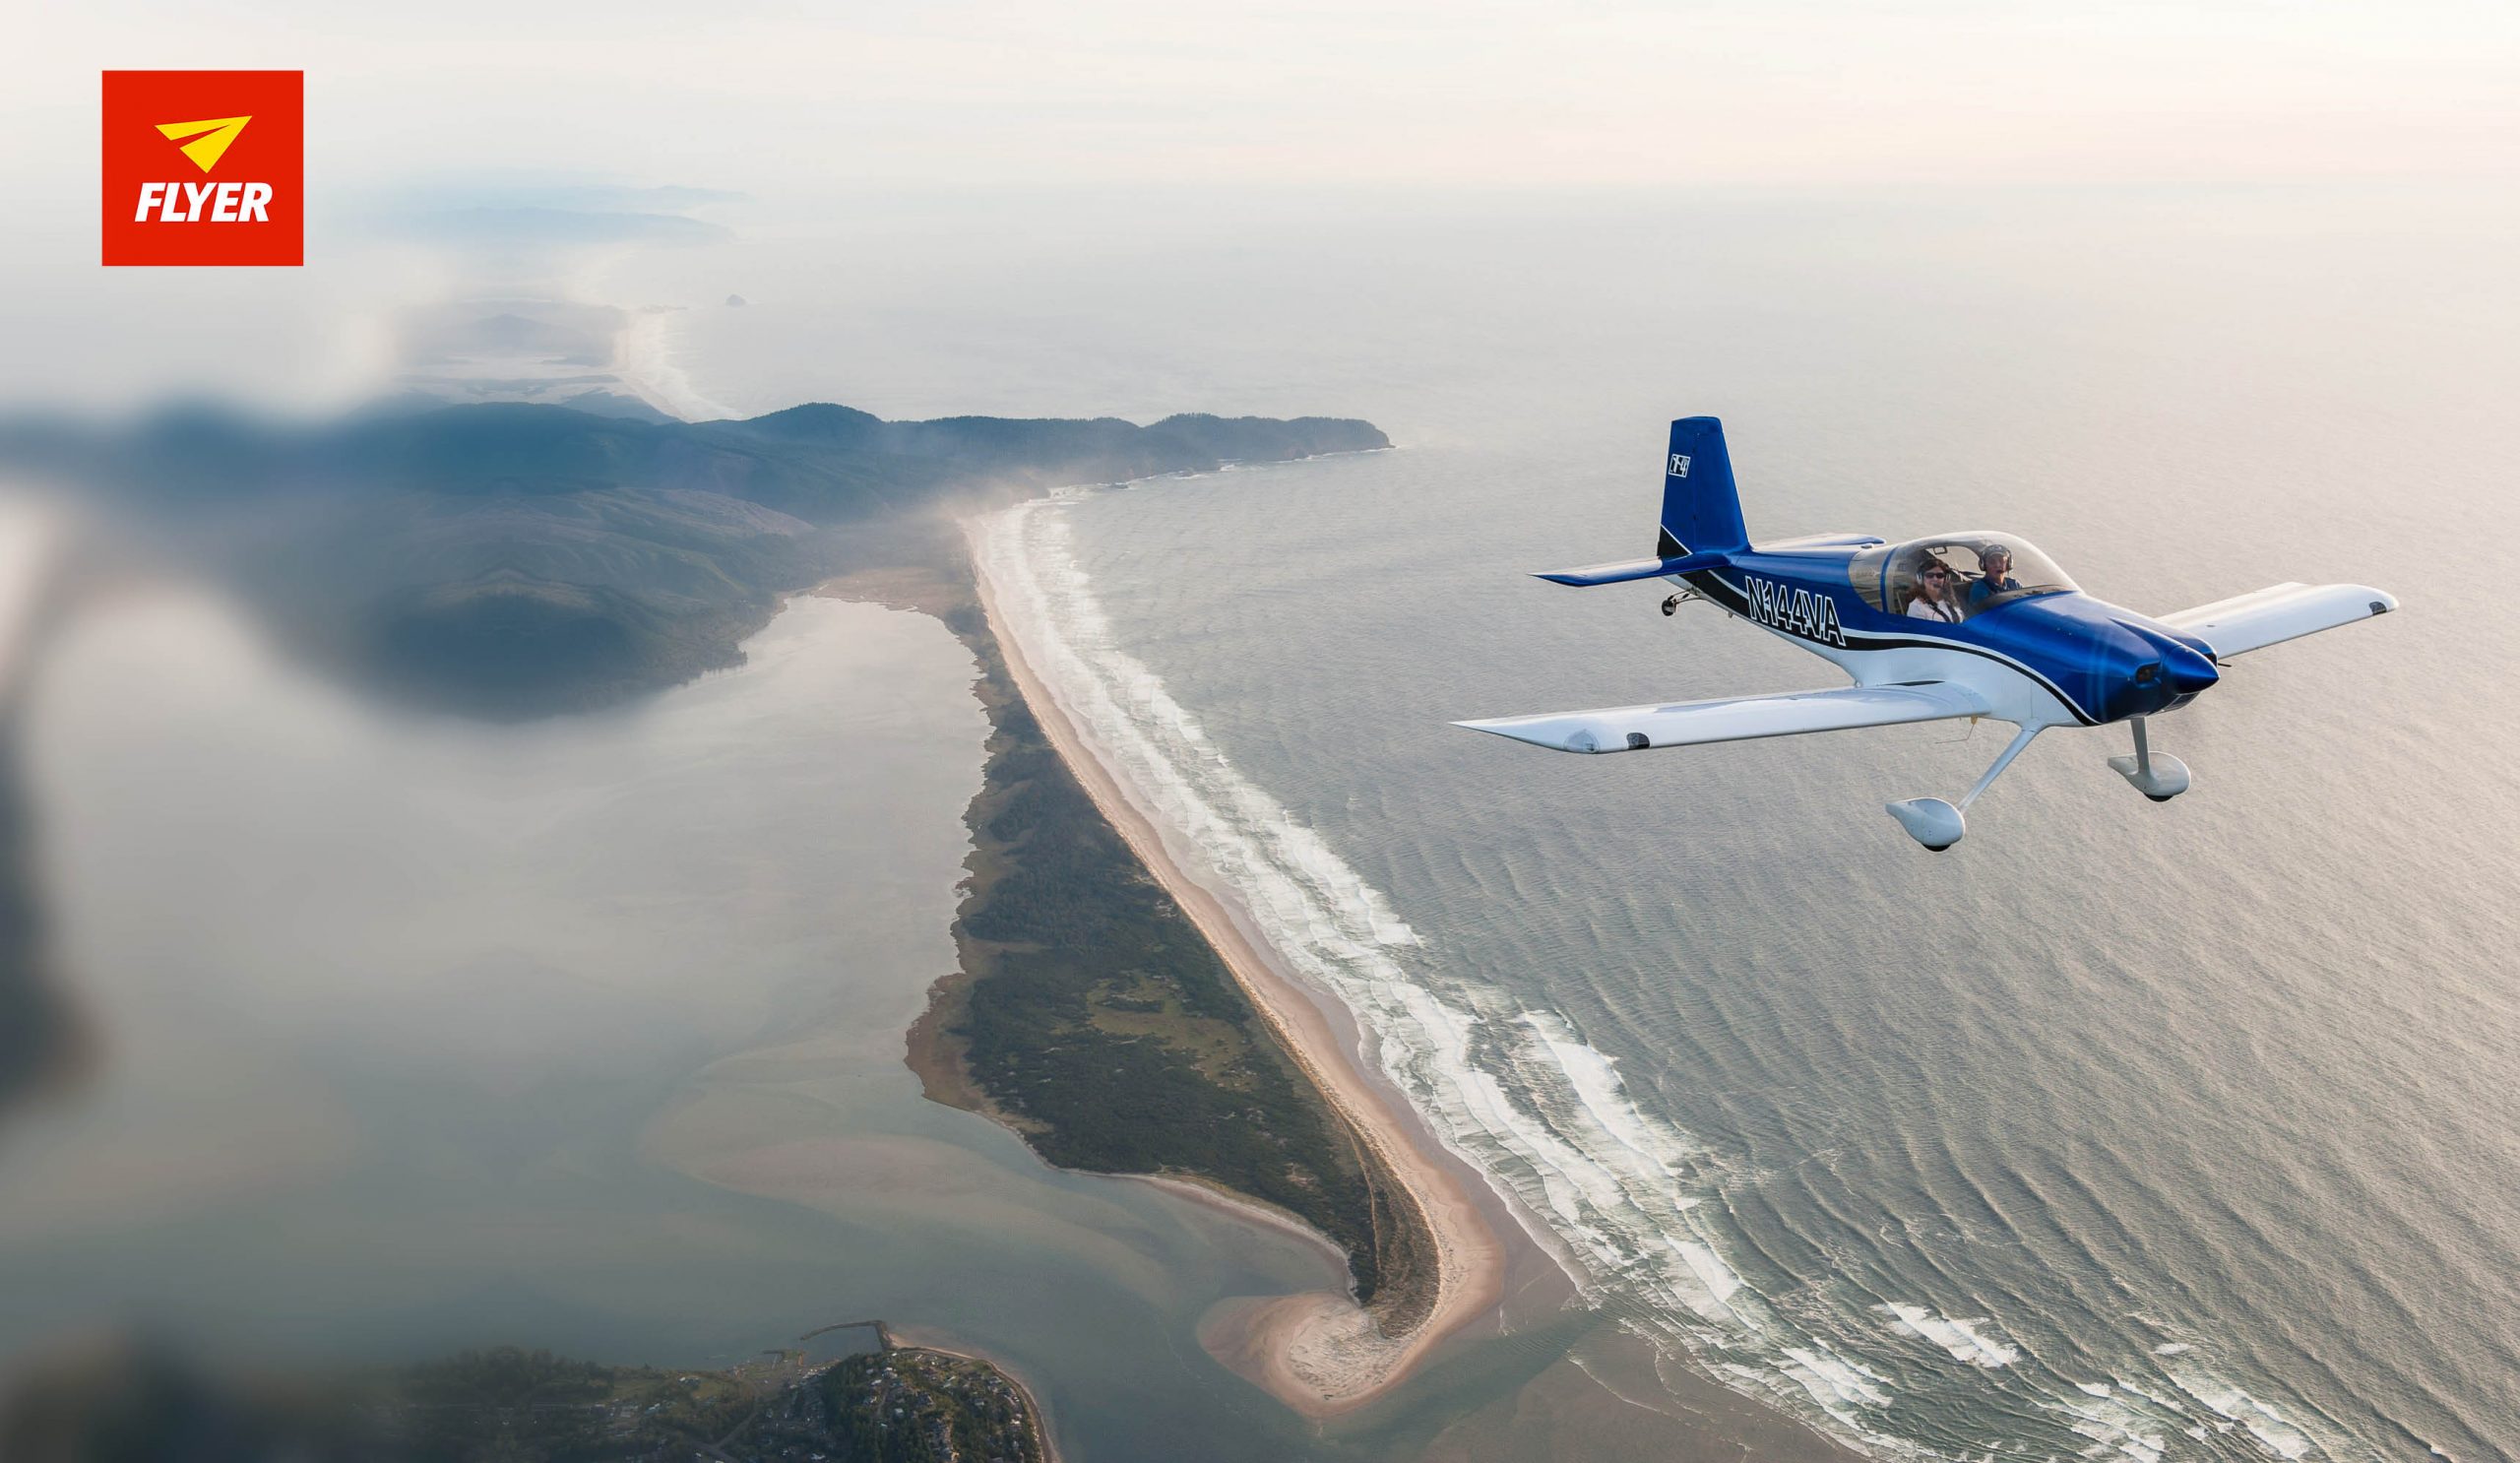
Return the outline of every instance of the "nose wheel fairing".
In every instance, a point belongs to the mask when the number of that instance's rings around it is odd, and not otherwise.
[[[2110,757],[2108,764],[2147,797],[2157,802],[2165,802],[2186,791],[2191,783],[2190,773],[2183,762],[2171,756],[2150,751],[2145,718],[2132,718],[2131,722],[2135,746],[2134,755]]]

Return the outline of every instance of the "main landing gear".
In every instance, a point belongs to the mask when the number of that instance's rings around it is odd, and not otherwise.
[[[1888,802],[1884,808],[1922,845],[1929,851],[1942,852],[1958,842],[1966,833],[1965,809],[1980,796],[2044,728],[2039,726],[2024,726],[1971,790],[1956,804],[1939,798],[1926,797]]]
[[[2134,755],[2109,758],[2109,765],[2151,800],[2165,802],[2187,790],[2191,781],[2189,771],[2181,761],[2167,754],[2153,754],[2149,748],[2145,718],[2131,718],[2135,750]]]
[[[1886,809],[1924,849],[1943,852],[1961,840],[1966,831],[1965,809],[1980,796],[2044,728],[2023,726],[1979,781],[1956,804],[1939,798],[1925,797],[1886,803]],[[2166,802],[2190,787],[2189,770],[2176,758],[2150,750],[2145,718],[2131,718],[2135,748],[2134,755],[2109,758],[2110,767],[2153,801]]]

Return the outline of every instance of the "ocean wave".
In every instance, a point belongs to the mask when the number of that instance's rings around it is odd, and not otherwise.
[[[2274,1408],[2236,1385],[2210,1373],[2191,1368],[2170,1369],[2169,1376],[2180,1389],[2229,1424],[2236,1426],[2256,1439],[2266,1450],[2288,1461],[2304,1457],[2313,1447],[2310,1437]]]
[[[2289,1463],[2312,1449],[2310,1438],[2255,1399],[2189,1368],[2199,1384],[2169,1377],[2205,1415],[2159,1390],[2078,1383],[2023,1363],[2024,1351],[1987,1317],[1953,1318],[1915,1301],[1874,1304],[1887,1332],[1930,1343],[1949,1359],[1920,1366],[1895,1343],[1862,1357],[1861,1303],[1835,1310],[1802,1292],[1792,1308],[1763,1294],[1732,1256],[1747,1247],[1725,1228],[1724,1176],[1702,1144],[1632,1100],[1614,1058],[1589,1044],[1566,1017],[1424,959],[1424,942],[1386,896],[1284,805],[1242,774],[1157,673],[1122,645],[1076,549],[1067,493],[1002,510],[979,525],[975,546],[1020,650],[1186,872],[1238,911],[1284,965],[1354,1015],[1362,1056],[1405,1093],[1443,1144],[1484,1176],[1584,1299],[1650,1343],[1874,1453],[1964,1457],[2027,1445],[2010,1435],[1953,1441],[1953,1388],[1976,1389],[1990,1420],[2045,1410],[2091,1452],[2160,1463],[2172,1433],[2206,1439],[2237,1428]],[[2184,1343],[2160,1347],[2150,1366],[2188,1360]]]
[[[1958,1321],[1941,1316],[1924,1306],[1893,1303],[1875,1307],[1891,1317],[1892,1329],[1930,1341],[1958,1360],[1983,1368],[1993,1368],[2009,1366],[2020,1359],[2019,1349],[1991,1340],[1981,1334],[1977,1328],[1991,1324],[1985,1317]]]

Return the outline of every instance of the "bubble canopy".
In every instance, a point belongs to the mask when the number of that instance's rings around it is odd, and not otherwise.
[[[1870,606],[1885,613],[1953,623],[2021,599],[2075,591],[2079,588],[2048,556],[2020,537],[1982,530],[1930,536],[1863,550],[1849,565],[1853,587]]]

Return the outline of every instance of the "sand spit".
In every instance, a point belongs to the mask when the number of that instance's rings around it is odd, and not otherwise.
[[[1385,1178],[1393,1201],[1413,1207],[1433,1262],[1433,1275],[1367,1308],[1343,1292],[1319,1292],[1223,1304],[1201,1326],[1201,1343],[1222,1362],[1306,1416],[1328,1417],[1360,1407],[1399,1383],[1439,1342],[1493,1309],[1502,1299],[1507,1257],[1504,1243],[1449,1160],[1429,1147],[1361,1070],[1315,1000],[1232,919],[1220,898],[1176,865],[1152,822],[1133,801],[1025,658],[1018,626],[1010,622],[976,552],[973,553],[980,602],[1019,690],[1057,750],[1106,818],[1200,929],[1309,1079],[1354,1132]]]

